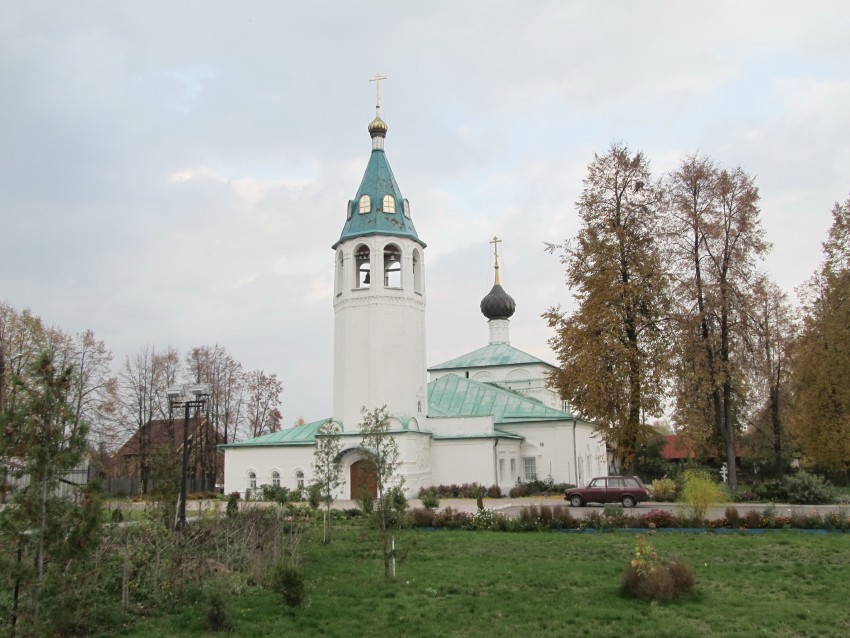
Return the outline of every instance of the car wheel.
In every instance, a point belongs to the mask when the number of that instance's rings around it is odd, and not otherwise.
[[[570,502],[571,506],[576,507],[582,507],[584,504],[583,499],[578,495],[572,495],[574,496],[570,497]]]
[[[630,508],[635,507],[636,501],[634,497],[626,495],[627,496],[623,496],[621,501],[624,508]]]

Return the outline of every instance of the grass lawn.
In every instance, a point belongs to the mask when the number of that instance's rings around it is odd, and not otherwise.
[[[257,591],[231,597],[235,630],[230,636],[260,637],[299,636],[609,636],[613,637],[750,636],[850,636],[847,576],[850,565],[850,534],[812,535],[788,531],[759,535],[657,534],[650,540],[661,557],[680,555],[691,565],[697,580],[696,599],[655,605],[621,597],[619,583],[625,564],[633,556],[635,535],[628,533],[571,534],[552,532],[524,533],[407,530],[396,534],[397,546],[408,554],[398,566],[396,582],[384,582],[379,540],[374,533],[357,526],[337,526],[333,545],[323,546],[317,541],[318,530],[312,530],[304,546],[303,570],[307,580],[307,602],[298,610],[287,609],[273,592]],[[136,638],[205,635],[206,608],[202,602],[179,613],[144,619],[138,627],[117,635]]]

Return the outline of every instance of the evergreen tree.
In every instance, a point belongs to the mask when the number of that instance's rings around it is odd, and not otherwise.
[[[72,558],[83,556],[96,545],[99,534],[99,500],[90,493],[69,494],[60,488],[66,474],[83,460],[87,448],[86,437],[88,426],[76,416],[74,370],[72,366],[59,367],[55,365],[53,353],[48,351],[38,356],[22,376],[17,375],[11,380],[16,399],[0,415],[0,457],[14,460],[22,487],[14,492],[11,505],[0,512],[0,530],[21,552],[32,556],[33,572],[17,571],[19,581],[31,586],[28,609],[33,625],[38,627],[45,597],[50,573],[60,572]],[[61,598],[65,589],[60,584],[49,591]]]

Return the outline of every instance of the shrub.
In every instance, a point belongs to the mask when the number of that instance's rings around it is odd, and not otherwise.
[[[281,505],[285,505],[290,500],[291,496],[290,490],[284,486],[264,484],[260,486],[257,498],[260,500],[265,501],[275,502]]]
[[[519,485],[512,487],[509,491],[509,497],[512,498],[525,497],[528,493],[526,485]]]
[[[322,488],[321,484],[315,483],[309,484],[307,497],[308,503],[314,510],[318,508],[322,500]]]
[[[451,507],[447,507],[440,512],[435,514],[433,522],[435,527],[444,527],[448,529],[468,529],[472,527],[472,515],[458,510],[453,510]]]
[[[387,493],[388,502],[394,511],[400,514],[407,510],[408,506],[408,501],[401,487],[395,486],[389,489],[388,494]]]
[[[725,513],[725,520],[727,525],[732,528],[737,528],[740,524],[741,518],[737,508],[731,506],[726,508]]]
[[[553,526],[565,529],[573,529],[577,527],[578,523],[576,519],[572,515],[570,508],[564,505],[557,505],[552,508],[553,514]]]
[[[237,515],[239,510],[238,503],[240,498],[240,494],[237,490],[229,495],[226,507],[226,515],[229,519]]]
[[[230,602],[223,587],[214,585],[208,589],[207,600],[207,620],[210,631],[215,632],[228,632],[233,630],[232,614]]]
[[[670,478],[664,477],[651,482],[650,489],[653,500],[659,502],[672,502],[676,500],[677,487],[676,483]]]
[[[676,517],[672,512],[654,509],[640,516],[640,521],[646,526],[653,525],[658,528],[668,528],[675,527],[677,523]]]
[[[835,494],[833,487],[821,477],[809,473],[801,470],[794,475],[787,478],[785,488],[788,502],[795,504],[821,504],[833,502]]]
[[[433,510],[439,507],[440,502],[435,489],[433,492],[429,490],[424,492],[420,490],[420,499],[423,506],[428,509]]]
[[[285,604],[290,607],[299,607],[303,602],[305,595],[305,585],[302,573],[297,569],[285,563],[279,563],[273,571],[271,581],[271,589],[277,593],[280,594]]]
[[[762,514],[756,511],[748,511],[743,515],[742,520],[745,527],[751,529],[758,529],[762,527],[764,523],[763,519]]]
[[[436,514],[434,510],[430,508],[425,507],[421,508],[413,508],[411,511],[413,521],[413,525],[417,527],[430,527],[434,526],[434,521]]]
[[[635,557],[627,565],[622,580],[623,589],[635,598],[661,602],[693,595],[695,582],[692,571],[683,559],[672,559],[666,565],[647,541],[646,535],[638,535],[635,547]]]
[[[724,493],[720,486],[713,481],[706,469],[685,470],[684,477],[684,485],[682,491],[682,497],[692,512],[694,519],[700,521],[704,520],[707,511],[710,506],[723,500]]]
[[[494,484],[487,489],[487,496],[490,498],[499,498],[503,495],[501,489],[498,485]]]

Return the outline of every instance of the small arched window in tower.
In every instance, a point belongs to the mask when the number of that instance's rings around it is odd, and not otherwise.
[[[406,218],[410,218],[410,207],[409,202],[406,197],[403,201],[403,211],[404,215]]]
[[[277,470],[273,471],[271,475],[272,481],[272,485],[276,487],[280,487],[280,474]]]
[[[421,258],[419,251],[415,249],[412,254],[413,278],[414,288],[414,292],[421,294],[422,290]]]
[[[401,267],[401,251],[395,244],[388,244],[384,249],[384,286],[387,288],[402,288]]]
[[[395,213],[395,198],[391,195],[386,195],[383,199],[383,212],[386,213],[391,214]]]
[[[369,195],[362,195],[359,201],[359,212],[362,214],[369,213],[371,210],[371,203]]]
[[[356,275],[355,279],[357,288],[370,288],[371,280],[371,275],[370,252],[368,247],[364,245],[359,245],[354,254],[355,260]]]
[[[296,471],[295,475],[297,488],[300,490],[304,490],[304,472],[300,469]]]
[[[353,206],[353,202],[352,200],[348,200],[347,211],[346,220],[350,220],[352,216]]]
[[[422,404],[421,400],[418,400],[417,403],[417,412],[420,413],[422,412]]]

